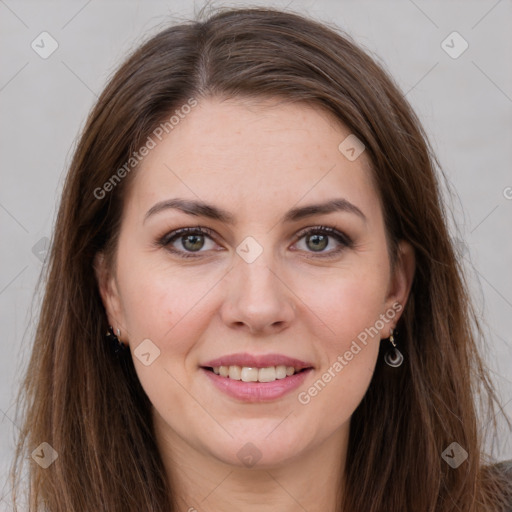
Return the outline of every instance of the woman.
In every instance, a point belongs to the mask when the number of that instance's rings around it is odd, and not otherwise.
[[[263,9],[221,11],[203,22],[186,23],[162,31],[137,50],[115,74],[93,109],[79,143],[65,184],[49,261],[46,293],[24,390],[26,416],[14,474],[19,475],[21,458],[30,453],[30,510],[69,511],[289,511],[495,511],[512,509],[507,465],[487,467],[477,420],[476,391],[487,397],[491,415],[496,398],[475,344],[480,331],[449,236],[433,157],[420,124],[405,99],[384,71],[346,36],[298,15]]]

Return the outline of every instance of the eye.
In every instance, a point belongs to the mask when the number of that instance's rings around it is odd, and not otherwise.
[[[214,232],[208,228],[202,227],[187,227],[172,231],[156,241],[156,246],[163,247],[172,253],[184,258],[188,258],[199,257],[201,252],[211,250],[215,250]],[[319,257],[328,257],[338,255],[343,249],[353,247],[353,241],[345,234],[333,228],[325,226],[317,226],[303,229],[296,236],[296,245],[304,239],[304,246],[299,249]],[[207,245],[209,240],[210,246]],[[326,251],[327,248],[332,250]]]
[[[298,242],[305,240],[300,249],[317,254],[321,257],[327,257],[336,255],[346,248],[349,248],[353,246],[352,240],[345,234],[333,228],[325,226],[318,226],[311,228],[307,228],[301,231],[297,234]],[[324,250],[328,248],[332,249],[328,251]],[[332,240],[336,240],[333,245]]]
[[[189,228],[182,228],[168,233],[157,242],[158,245],[164,247],[172,253],[176,253],[183,257],[195,257],[193,253],[204,252],[200,250],[206,247],[206,250],[213,248],[204,243],[206,238],[215,245],[212,239],[213,231],[207,228],[201,227]]]

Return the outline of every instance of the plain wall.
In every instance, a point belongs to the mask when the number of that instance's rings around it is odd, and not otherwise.
[[[284,7],[337,24],[378,57],[399,84],[422,121],[456,195],[451,206],[459,229],[452,234],[463,256],[478,309],[488,328],[484,351],[505,406],[502,416],[512,418],[512,241],[512,60],[511,1],[338,1],[332,0],[287,2],[228,2],[214,5],[268,5]],[[0,145],[1,162],[0,213],[1,244],[0,287],[0,319],[3,333],[0,339],[0,509],[7,507],[9,484],[6,480],[17,430],[14,401],[23,366],[27,360],[33,331],[30,315],[31,300],[40,271],[45,237],[50,237],[63,181],[75,141],[89,111],[109,76],[149,30],[153,34],[159,27],[191,17],[203,4],[183,1],[35,1],[7,0],[0,2],[1,52],[0,83]],[[54,53],[44,60],[30,46],[46,30],[60,45]],[[441,44],[454,30],[460,33],[469,46],[458,58],[451,58]],[[511,440],[503,433],[494,454],[497,458],[512,458]],[[451,35],[446,44],[453,53],[461,50],[463,41]]]

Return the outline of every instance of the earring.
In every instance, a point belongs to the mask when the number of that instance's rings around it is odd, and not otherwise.
[[[394,340],[393,329],[391,329],[389,340],[393,346],[386,353],[384,357],[385,362],[390,366],[395,368],[400,366],[404,362],[404,357],[402,353],[396,348],[396,344]]]
[[[113,352],[113,353],[117,355],[123,353],[127,348],[125,344],[120,341],[120,337],[121,333],[119,328],[116,329],[116,333],[114,335],[113,327],[110,325],[106,334],[106,337]]]

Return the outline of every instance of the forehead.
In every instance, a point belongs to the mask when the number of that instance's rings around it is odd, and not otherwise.
[[[133,209],[149,208],[155,202],[175,197],[198,199],[214,204],[232,205],[240,215],[280,211],[298,204],[341,197],[365,207],[369,215],[377,214],[379,199],[371,178],[371,168],[364,152],[354,161],[349,160],[339,149],[340,144],[350,135],[350,131],[327,112],[302,103],[285,103],[275,100],[258,101],[241,99],[224,100],[212,98],[202,100],[176,123],[160,140],[154,136],[155,145],[143,159],[130,186],[128,205]]]

